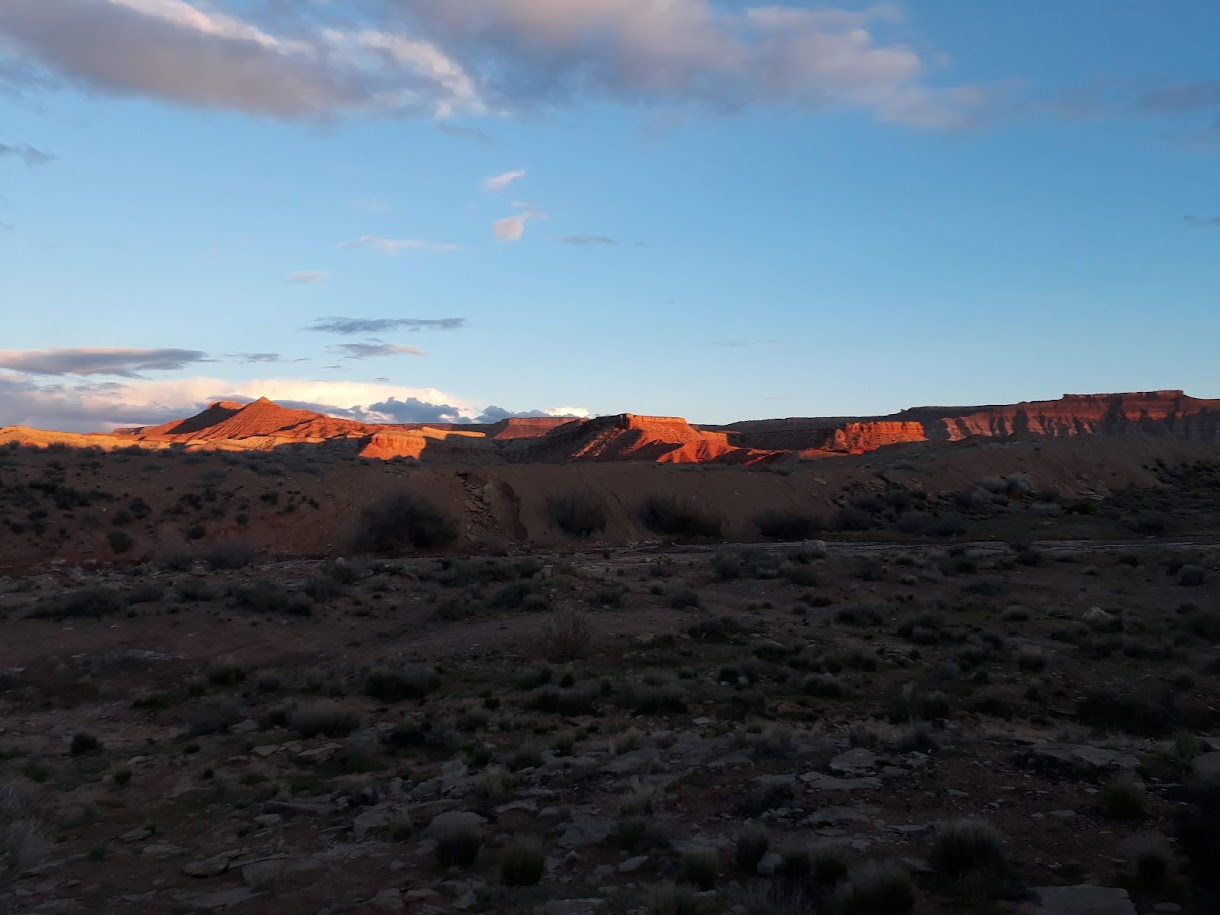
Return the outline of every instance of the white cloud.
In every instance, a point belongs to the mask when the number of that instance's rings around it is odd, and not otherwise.
[[[139,380],[101,384],[38,384],[29,380],[0,375],[0,426],[17,425],[71,432],[106,431],[117,426],[152,425],[193,415],[217,400],[251,401],[264,396],[283,405],[299,406],[336,416],[370,422],[471,422],[483,414],[487,404],[429,387],[416,388],[384,383],[267,377],[238,383],[208,376],[166,380]],[[528,411],[522,415],[589,415],[583,408],[558,408],[545,411]]]
[[[493,223],[493,231],[497,239],[501,241],[519,241],[524,235],[526,221],[530,219],[548,219],[547,214],[527,203],[521,202],[514,202],[514,206],[520,208],[521,212],[513,216],[501,218]]]
[[[526,176],[526,169],[519,169],[506,172],[484,179],[484,187],[488,192],[496,193],[506,188],[514,182]]]

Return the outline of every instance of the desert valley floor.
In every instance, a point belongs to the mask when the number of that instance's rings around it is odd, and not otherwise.
[[[1098,915],[1220,912],[1220,447],[1205,437],[1081,435],[908,443],[805,460],[689,464],[388,461],[278,447],[250,452],[15,442],[0,455],[0,910],[17,913],[545,913],[549,915],[995,912]]]

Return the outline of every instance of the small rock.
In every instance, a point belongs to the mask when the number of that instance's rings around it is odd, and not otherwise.
[[[836,775],[851,776],[865,773],[875,768],[878,760],[874,752],[862,747],[857,747],[837,755],[830,761],[829,770]]]
[[[232,860],[236,856],[236,852],[226,852],[210,858],[186,864],[181,871],[184,875],[197,878],[207,878],[222,875],[228,871]]]
[[[467,890],[452,903],[453,907],[461,910],[465,910],[474,907],[477,903],[477,895],[471,890]]]
[[[629,858],[621,863],[618,867],[619,873],[630,873],[636,871],[647,862],[649,856],[643,855]]]
[[[757,873],[762,876],[773,876],[783,861],[782,856],[774,852],[766,852],[760,859],[757,864]]]
[[[267,828],[283,823],[283,819],[280,815],[272,813],[258,815],[254,819],[254,823],[262,827]]]

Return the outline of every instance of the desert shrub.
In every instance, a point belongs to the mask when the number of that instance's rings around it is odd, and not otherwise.
[[[791,730],[778,726],[770,726],[752,740],[755,755],[760,758],[778,759],[791,757],[795,753],[794,736]]]
[[[223,699],[216,699],[203,702],[192,707],[187,716],[187,729],[192,736],[203,736],[225,732],[242,719],[241,709],[231,700]]]
[[[230,595],[241,608],[261,613],[288,613],[293,615],[308,616],[312,611],[312,605],[307,595],[303,593],[292,591],[268,579],[260,579],[249,583],[235,586],[230,591]]]
[[[486,802],[494,804],[500,804],[510,798],[517,784],[517,776],[501,766],[490,766],[485,771],[475,787],[475,793]]]
[[[545,871],[546,855],[541,843],[533,837],[524,837],[513,840],[501,851],[498,862],[502,881],[509,886],[517,887],[534,886],[540,881]]]
[[[69,751],[71,756],[79,756],[100,751],[101,747],[101,741],[94,735],[87,732],[77,732],[73,737],[71,741]]]
[[[237,664],[230,662],[220,662],[211,666],[207,672],[207,679],[212,685],[221,686],[234,686],[242,682],[246,676],[245,670]]]
[[[458,535],[457,526],[451,517],[430,502],[407,492],[398,492],[367,508],[362,512],[360,524],[355,540],[356,548],[363,551],[384,552],[411,547],[422,549],[443,547],[454,541]]]
[[[107,534],[107,539],[112,551],[116,554],[122,554],[128,552],[134,544],[133,540],[126,532],[120,531],[112,531]]]
[[[749,826],[736,836],[734,844],[736,863],[741,870],[750,873],[755,873],[759,862],[770,848],[771,841],[768,832],[760,826]]]
[[[1006,861],[1003,847],[1003,838],[997,829],[985,821],[973,817],[944,824],[936,832],[928,859],[929,864],[938,874],[951,880],[957,880],[975,875],[998,875],[1006,869]]]
[[[639,714],[682,714],[688,710],[686,699],[677,685],[664,683],[655,685],[645,682],[630,684],[624,688],[619,698],[619,704]]]
[[[874,515],[863,508],[852,505],[842,507],[836,514],[833,523],[834,528],[839,531],[866,531],[875,528],[878,523]]]
[[[833,896],[833,911],[842,915],[905,915],[913,910],[916,898],[914,882],[906,869],[896,862],[887,861],[883,862],[867,862],[853,869]]]
[[[583,611],[571,609],[560,609],[553,613],[547,623],[545,631],[545,640],[548,658],[553,661],[571,661],[585,656],[591,648],[596,634],[596,628],[590,615]]]
[[[304,738],[322,735],[331,738],[344,737],[359,728],[359,718],[354,710],[330,701],[318,701],[299,704],[293,709],[289,716],[289,726]]]
[[[687,634],[696,641],[709,642],[728,642],[740,635],[746,628],[734,618],[727,616],[717,618],[708,617],[693,624],[687,629]]]
[[[841,680],[831,674],[814,674],[806,678],[802,685],[802,691],[807,695],[823,698],[841,698],[846,694],[846,690]]]
[[[93,618],[115,615],[126,610],[128,606],[128,598],[121,592],[112,588],[101,586],[95,586],[74,591],[60,596],[48,598],[38,603],[31,614],[32,617],[52,619]]]
[[[1200,886],[1210,887],[1215,894],[1215,863],[1220,860],[1220,777],[1213,774],[1209,776],[1195,775],[1185,786],[1185,803],[1174,817],[1174,834],[1185,856],[1188,872]],[[1211,901],[1220,903],[1220,894]]]
[[[1163,839],[1148,838],[1139,842],[1133,849],[1132,859],[1135,883],[1141,890],[1148,891],[1162,888],[1168,879],[1173,861],[1173,851]]]
[[[175,590],[177,597],[181,600],[189,602],[200,602],[216,600],[220,596],[220,592],[209,582],[202,578],[190,578],[178,584]]]
[[[463,820],[445,820],[439,826],[434,822],[433,826],[436,842],[435,852],[440,865],[446,868],[455,866],[468,867],[475,862],[483,843],[483,831],[477,823]]]
[[[1113,819],[1124,820],[1131,820],[1140,818],[1144,815],[1146,806],[1146,792],[1143,783],[1130,776],[1122,776],[1109,782],[1102,788],[1101,799],[1106,815]]]
[[[383,702],[395,702],[407,699],[421,699],[439,686],[440,680],[439,676],[434,668],[420,664],[411,664],[394,668],[379,668],[370,672],[366,678],[363,688],[365,695]]]
[[[825,523],[816,517],[790,510],[770,510],[759,513],[754,519],[754,524],[762,537],[774,540],[792,541],[809,539],[817,533],[825,529]]]
[[[1186,565],[1179,572],[1178,580],[1180,585],[1188,587],[1195,587],[1200,586],[1206,583],[1206,572],[1202,567],[1195,565]]]
[[[633,778],[620,802],[620,812],[625,817],[642,816],[651,812],[656,798],[656,787]]]
[[[128,605],[133,605],[154,602],[164,597],[165,589],[160,583],[150,581],[141,583],[132,588],[127,595]]]
[[[684,503],[673,497],[652,496],[645,500],[639,511],[641,521],[647,529],[655,533],[667,536],[689,538],[709,537],[714,538],[722,535],[723,521],[712,516],[705,511],[692,504]]]
[[[719,857],[715,851],[711,849],[687,853],[682,859],[682,873],[685,880],[701,891],[713,890],[719,874]]]
[[[586,538],[605,530],[608,520],[607,512],[603,501],[592,493],[585,491],[573,491],[548,498],[546,504],[551,518],[558,527],[570,536],[578,538]]]
[[[253,561],[255,553],[254,548],[245,542],[230,541],[213,545],[204,553],[203,560],[211,570],[234,570],[246,567]]]

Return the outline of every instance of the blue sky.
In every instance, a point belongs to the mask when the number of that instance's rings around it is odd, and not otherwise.
[[[1214,342],[1220,334],[1220,6],[1207,0],[1169,4],[1021,0],[822,5],[662,0],[190,0],[3,0],[0,28],[0,422],[80,430],[167,419],[222,397],[268,397],[377,421],[445,421],[525,412],[678,414],[703,423],[769,416],[875,414],[923,404],[999,403],[1087,392],[1182,388],[1197,396],[1220,396]]]

